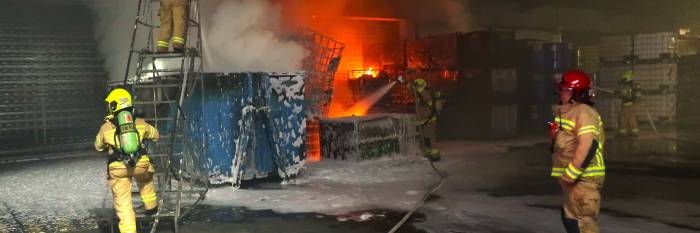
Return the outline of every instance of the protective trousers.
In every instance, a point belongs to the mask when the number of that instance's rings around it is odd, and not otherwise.
[[[600,203],[600,190],[602,185],[591,182],[580,181],[571,186],[562,183],[562,188],[564,196],[564,202],[562,210],[562,220],[567,233],[599,233],[599,229],[597,223],[597,217],[599,213]]]
[[[424,124],[427,119],[418,122],[419,125],[418,128],[422,142],[421,143],[425,148],[427,156],[432,160],[436,161],[440,160],[440,151],[435,148],[436,138],[436,126],[435,122],[431,122]]]
[[[160,20],[161,22],[159,34],[159,39],[157,43],[158,52],[167,52],[169,47],[169,42],[172,41],[172,45],[175,50],[180,50],[184,48],[185,40],[185,33],[187,22],[186,8],[187,0],[160,0]]]
[[[153,180],[154,168],[151,164],[147,156],[142,156],[134,167],[128,167],[122,162],[113,162],[109,164],[109,185],[113,195],[114,203],[114,208],[119,219],[119,229],[121,233],[136,233],[136,220],[132,202],[131,181],[132,177],[136,179],[142,201],[146,210],[151,210],[157,207],[157,199],[155,186]]]
[[[621,113],[618,120],[619,134],[624,136],[627,135],[635,135],[635,136],[639,133],[639,129],[636,116],[636,105],[632,104],[623,104],[621,109]]]

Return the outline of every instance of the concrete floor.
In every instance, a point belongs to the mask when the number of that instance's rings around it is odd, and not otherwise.
[[[350,232],[387,232],[436,180],[424,160],[413,158],[399,158],[375,163],[348,163],[328,161],[310,165],[304,182],[282,186],[273,182],[261,182],[245,190],[213,189],[205,204],[197,207],[181,226],[181,232],[263,232]],[[400,232],[563,232],[559,219],[559,190],[554,180],[548,177],[551,159],[544,139],[528,139],[519,140],[476,142],[448,142],[439,144],[443,151],[443,161],[437,164],[438,168],[448,175],[447,183],[428,201]],[[648,133],[638,138],[611,139],[606,143],[608,174],[602,196],[601,229],[605,232],[679,232],[700,232],[700,172],[700,153],[696,153],[698,145],[673,143]],[[104,174],[102,158],[92,157],[5,164],[0,164],[0,232],[101,232],[98,226],[100,216],[110,212],[109,195],[99,174]],[[340,177],[358,177],[353,180],[332,180],[333,173]],[[164,222],[159,232],[167,232],[172,225]],[[390,177],[371,182],[365,177]],[[226,195],[237,196],[230,199]]]
[[[450,176],[448,184],[437,193],[438,198],[424,207],[422,212],[429,216],[440,216],[436,223],[417,225],[425,230],[437,232],[563,232],[559,222],[559,208],[561,200],[558,186],[553,179],[547,177],[551,162],[547,144],[538,144],[534,146],[510,146],[505,153],[484,153],[483,157],[451,152],[447,153],[447,161],[453,156],[471,156],[471,161],[458,164],[439,164],[442,169],[463,177]],[[650,138],[614,139],[608,141],[607,165],[608,171],[602,194],[602,209],[599,221],[603,232],[700,232],[700,198],[697,194],[700,189],[698,154],[675,152],[671,153],[649,152],[649,148],[662,149],[668,142]],[[454,205],[455,201],[470,205]],[[460,147],[451,145],[447,148]],[[678,149],[669,145],[672,150]]]

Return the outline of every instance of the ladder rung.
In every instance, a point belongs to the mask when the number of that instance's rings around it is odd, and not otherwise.
[[[165,73],[176,72],[180,72],[183,70],[179,69],[158,69],[154,70],[140,70],[136,73],[154,73],[161,72]]]
[[[171,103],[176,103],[178,102],[174,100],[172,101],[134,101],[135,106],[136,105],[153,104]]]
[[[143,57],[156,58],[182,58],[186,57],[184,53],[156,53],[144,52],[140,52],[140,56]]]
[[[161,219],[166,218],[172,218],[175,216],[174,211],[175,210],[169,210],[167,211],[161,211],[160,216]],[[155,215],[147,215],[143,213],[136,213],[136,218],[139,219],[148,219],[155,218]]]
[[[133,86],[137,89],[142,88],[152,88],[175,87],[179,87],[182,85],[178,84],[173,84],[155,85],[143,85],[137,84]]]
[[[175,119],[171,117],[166,117],[168,118],[142,118],[146,121],[171,121]]]

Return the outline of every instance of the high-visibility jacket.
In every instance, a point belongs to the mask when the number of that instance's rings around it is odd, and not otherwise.
[[[633,105],[641,96],[641,92],[637,86],[633,81],[629,81],[625,82],[622,82],[620,88],[619,92],[618,90],[619,97],[622,101],[622,104],[625,106]]]
[[[442,98],[440,92],[429,90],[427,87],[420,91],[414,90],[415,97],[416,117],[419,122],[419,126],[423,126],[436,123],[438,117],[442,109]]]
[[[603,123],[600,116],[595,109],[588,105],[584,104],[575,104],[567,109],[558,106],[554,108],[555,118],[554,123],[558,125],[557,131],[553,140],[553,165],[551,175],[553,177],[567,176],[573,180],[578,180],[589,181],[598,183],[603,181],[605,174],[605,160],[603,155],[605,139],[605,135]],[[578,145],[578,137],[585,134],[593,134],[594,138],[593,143],[589,152],[580,169],[572,164],[574,154]]]

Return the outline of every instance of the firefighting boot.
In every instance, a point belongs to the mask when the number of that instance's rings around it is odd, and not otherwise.
[[[580,230],[578,222],[576,219],[567,218],[564,213],[564,209],[562,207],[561,209],[561,219],[565,229],[567,233],[580,233]]]
[[[639,133],[639,129],[632,129],[631,132],[631,136],[633,137],[637,137]]]
[[[158,206],[157,206],[154,208],[149,210],[145,210],[144,213],[145,214],[151,216],[149,215],[154,215],[156,214],[158,210]]]
[[[620,129],[619,131],[618,129],[618,133],[617,136],[620,137],[625,137],[629,136],[629,131],[626,129]]]

